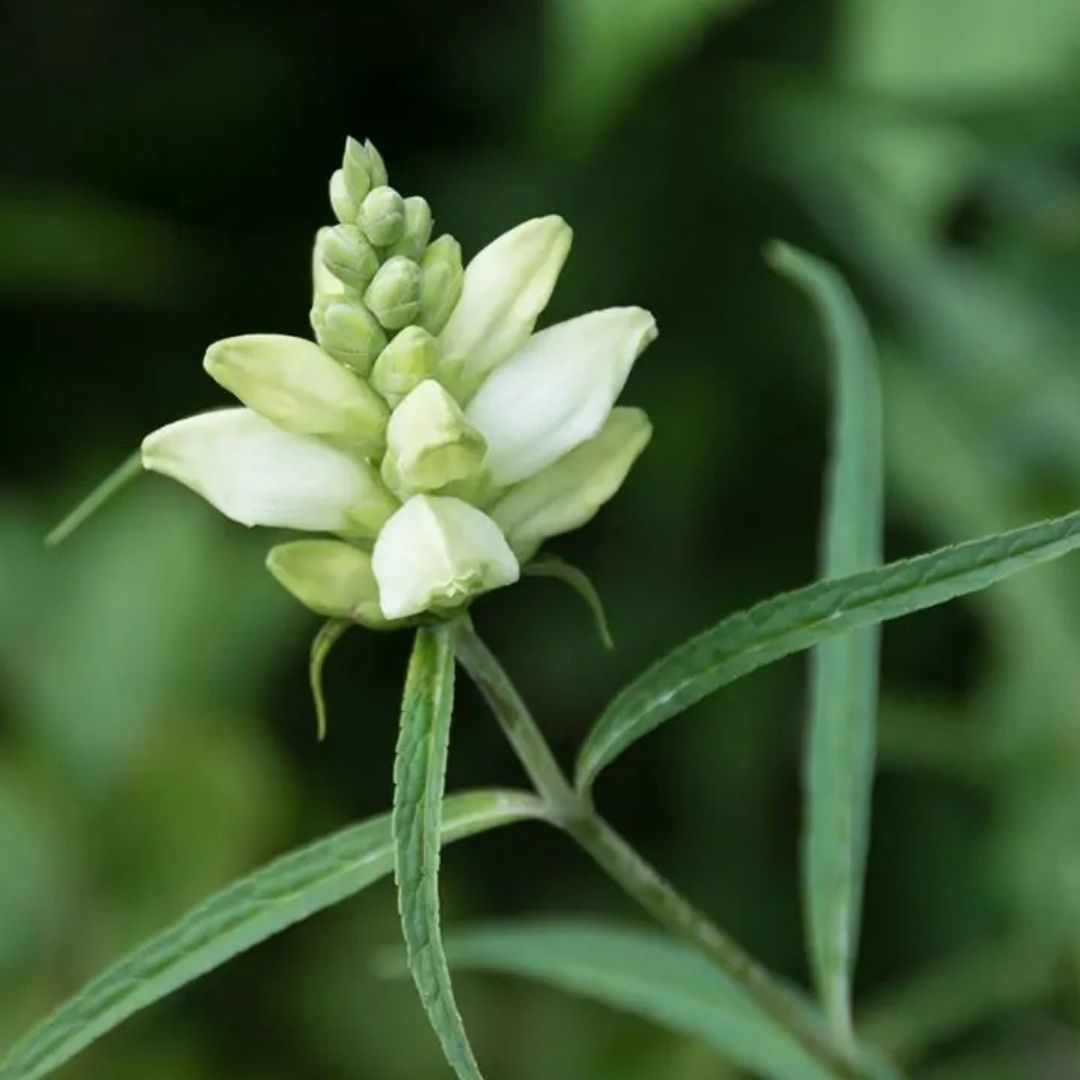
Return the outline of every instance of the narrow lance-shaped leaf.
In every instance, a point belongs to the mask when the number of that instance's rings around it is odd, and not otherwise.
[[[643,736],[724,685],[775,660],[816,645],[845,631],[894,619],[985,588],[1016,573],[1080,548],[1080,511],[1060,517],[931,552],[835,580],[819,582],[773,598],[728,617],[670,652],[617,695],[592,728],[578,757],[577,782],[580,789],[589,790],[600,771]]]
[[[874,770],[878,675],[879,629],[872,625],[817,644],[811,655],[811,703],[804,770],[803,888],[810,959],[818,989],[836,1036],[847,1045],[852,1042],[851,985],[857,948]],[[822,578],[835,578],[881,565],[883,519],[882,404],[874,342],[855,299],[833,266],[779,242],[768,249],[770,265],[806,292],[817,309],[831,354],[834,388],[831,459],[826,477],[820,565]]]
[[[395,765],[393,827],[398,901],[409,967],[423,1004],[446,1057],[461,1080],[482,1080],[456,1005],[441,938],[438,887],[442,802],[454,692],[454,657],[450,628],[445,625],[418,629],[405,685]]]
[[[0,1062],[1,1080],[34,1080],[56,1069],[132,1015],[293,924],[343,900],[390,873],[394,855],[390,815],[384,813],[281,858],[214,895],[86,985],[46,1019],[17,1042]],[[492,790],[457,794],[445,799],[440,836],[444,844],[499,826],[545,815],[539,799],[525,793]]]
[[[446,949],[454,968],[486,970],[531,978],[634,1014],[678,1033],[701,1039],[728,1059],[751,1073],[776,1080],[833,1080],[832,1074],[815,1062],[789,1033],[780,1027],[717,967],[689,946],[653,930],[597,920],[537,920],[475,927],[449,936]],[[868,1080],[897,1080],[895,1074],[868,1052],[863,1054],[860,1074]]]

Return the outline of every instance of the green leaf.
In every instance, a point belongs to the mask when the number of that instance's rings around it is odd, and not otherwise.
[[[938,550],[835,580],[818,582],[775,597],[726,618],[669,653],[618,694],[593,726],[578,757],[577,782],[582,791],[589,789],[600,772],[634,742],[729,682],[783,657],[814,646],[845,631],[897,618],[983,589],[1018,572],[1059,557],[1080,546],[1080,511],[1064,516]]]
[[[615,646],[602,600],[593,582],[583,570],[554,555],[545,555],[536,558],[526,565],[523,572],[527,576],[551,578],[562,582],[574,590],[588,606],[593,616],[598,636],[606,649],[613,650]]]
[[[53,547],[58,545],[66,539],[114,495],[142,473],[141,453],[137,450],[130,455],[107,476],[47,534],[45,541],[46,546]]]
[[[346,619],[332,619],[325,622],[312,641],[309,660],[309,680],[316,713],[317,737],[320,742],[325,739],[327,732],[327,713],[322,681],[322,674],[325,660],[336,643],[348,630],[356,625],[353,621]]]
[[[438,888],[442,802],[454,692],[454,652],[449,625],[418,629],[406,680],[394,772],[393,830],[399,907],[409,967],[422,1002],[448,1062],[462,1080],[482,1080],[455,1001],[441,939]]]
[[[447,942],[448,955],[455,968],[478,969],[528,977],[636,1014],[678,1033],[702,1039],[746,1070],[781,1080],[831,1080],[830,1074],[806,1054],[797,1041],[768,1017],[723,972],[690,947],[652,930],[617,923],[577,920],[531,921],[483,926],[456,933]]]
[[[811,657],[811,704],[804,778],[803,886],[811,965],[819,992],[836,1036],[846,1045],[852,1044],[851,985],[857,951],[875,759],[879,634],[875,626],[837,636],[816,646]],[[882,404],[875,345],[855,298],[835,268],[786,244],[773,244],[766,255],[774,268],[806,292],[816,307],[831,350],[835,404],[822,534],[821,577],[828,579],[869,569],[882,562],[883,498]]]
[[[368,820],[283,857],[211,897],[82,988],[61,1007],[13,1046],[0,1064],[1,1080],[33,1080],[54,1070],[130,1016],[295,923],[345,899],[390,873],[393,863],[391,816],[386,814]],[[506,824],[545,816],[542,804],[533,796],[512,791],[490,790],[459,794],[446,798],[441,829],[443,844]]]

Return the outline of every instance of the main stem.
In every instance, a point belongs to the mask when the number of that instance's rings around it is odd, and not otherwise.
[[[549,806],[554,822],[571,836],[603,870],[662,925],[695,945],[751,996],[763,1010],[797,1039],[806,1051],[837,1077],[849,1080],[861,1075],[843,1050],[835,1045],[795,992],[770,973],[745,950],[693,906],[593,809],[590,802],[570,785],[541,732],[505,670],[477,634],[466,615],[455,624],[455,652],[460,663],[480,689],[530,779]]]

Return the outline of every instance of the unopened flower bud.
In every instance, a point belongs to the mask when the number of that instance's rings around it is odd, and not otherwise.
[[[413,321],[420,311],[421,271],[417,263],[404,256],[392,256],[381,266],[364,294],[365,304],[385,328],[391,330],[403,328]]]
[[[333,275],[352,288],[362,292],[373,279],[379,268],[379,259],[359,227],[352,224],[342,224],[333,228],[325,240],[322,254],[324,263]]]
[[[378,587],[371,565],[371,557],[366,551],[342,541],[326,539],[296,541],[275,546],[268,553],[266,564],[271,573],[290,593],[311,610],[326,617],[351,619],[366,625],[385,625],[386,621],[379,606]]]
[[[372,188],[384,186],[388,183],[388,173],[382,156],[370,140],[366,140],[364,145],[370,177],[370,183]]]
[[[399,193],[392,188],[384,185],[372,189],[360,204],[357,221],[370,242],[377,247],[388,247],[401,239],[405,228],[405,212],[404,201]]]
[[[388,255],[404,255],[416,261],[420,260],[430,239],[433,223],[430,205],[422,196],[412,196],[404,200],[404,232],[401,238],[389,248]]]
[[[375,391],[308,340],[281,335],[259,334],[228,338],[212,345],[205,354],[204,369],[220,384],[242,402],[286,431],[322,437],[366,455],[376,454],[383,448],[389,410]]]
[[[341,172],[343,187],[353,205],[359,207],[374,184],[371,178],[371,164],[368,150],[354,138],[347,137]],[[384,183],[385,179],[378,182]],[[355,220],[355,215],[350,220]]]
[[[392,407],[397,405],[422,382],[435,376],[438,362],[439,352],[435,338],[420,326],[407,326],[395,336],[375,361],[370,376],[370,383]]]
[[[335,215],[340,223],[354,223],[358,212],[358,205],[350,197],[346,189],[343,171],[339,169],[332,174],[329,187],[330,202]]]
[[[324,262],[323,257],[328,243],[334,231],[332,226],[324,226],[317,231],[312,256],[312,271],[313,297],[316,304],[323,302],[328,298],[342,295],[345,291],[345,284],[328,270]]]
[[[444,234],[429,245],[421,258],[421,301],[419,324],[433,334],[439,334],[447,322],[461,295],[463,276],[462,254],[460,245],[450,234]]]
[[[481,511],[458,499],[439,496],[417,495],[408,500],[385,525],[373,548],[372,566],[379,587],[380,605],[386,619],[406,618],[429,609],[438,611],[453,610],[479,593],[514,583],[520,575],[519,565],[497,525]]]
[[[311,312],[310,321],[321,349],[362,378],[366,378],[376,358],[386,346],[386,334],[375,318],[358,299],[344,296],[331,297],[316,303]]]
[[[457,403],[438,382],[428,379],[415,388],[394,410],[387,429],[387,451],[383,461],[383,480],[402,498],[414,493],[435,491],[455,482],[469,479],[480,472],[486,450],[485,440],[468,421]]]

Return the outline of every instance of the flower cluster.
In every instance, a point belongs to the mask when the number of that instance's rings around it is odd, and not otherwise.
[[[642,410],[614,406],[636,358],[657,334],[651,314],[637,307],[601,309],[534,333],[570,248],[572,231],[558,215],[529,220],[497,238],[463,268],[460,245],[448,234],[431,241],[433,215],[424,197],[403,197],[388,184],[385,166],[374,146],[348,139],[342,166],[332,177],[329,197],[339,224],[319,230],[315,244],[311,322],[316,341],[266,333],[217,341],[206,353],[204,369],[243,404],[178,420],[148,435],[142,445],[143,465],[188,485],[234,521],[330,534],[278,545],[269,553],[268,566],[281,583],[315,612],[375,626],[456,609],[479,593],[512,583],[548,537],[582,526],[615,493],[651,436],[651,425]]]

